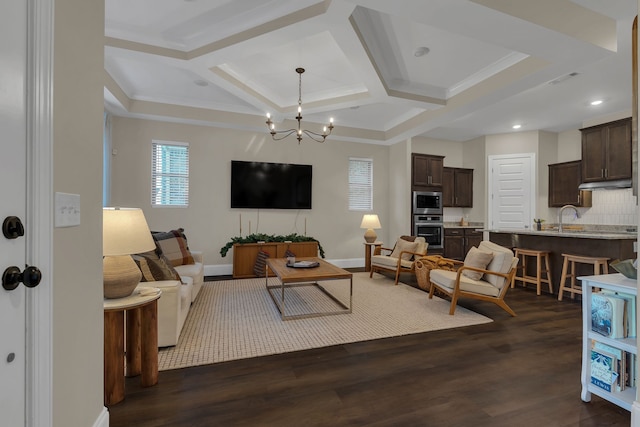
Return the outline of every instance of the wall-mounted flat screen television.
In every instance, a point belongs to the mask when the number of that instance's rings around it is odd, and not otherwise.
[[[312,165],[238,161],[232,160],[231,165],[231,208],[282,209],[312,209]]]

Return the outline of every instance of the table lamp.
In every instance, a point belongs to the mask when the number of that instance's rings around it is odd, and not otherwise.
[[[374,229],[380,229],[381,225],[377,215],[375,214],[365,214],[363,217],[360,228],[367,229],[364,235],[365,241],[368,243],[373,243],[377,240],[377,236],[375,232]]]
[[[141,273],[135,262],[130,255],[150,251],[156,247],[143,213],[139,208],[109,208],[103,208],[103,282],[105,298],[122,298],[130,295],[141,280]]]

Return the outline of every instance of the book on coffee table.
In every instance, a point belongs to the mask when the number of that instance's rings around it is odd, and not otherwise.
[[[288,267],[301,268],[310,268],[319,266],[319,263],[314,261],[298,261],[292,264],[288,263],[287,264]]]

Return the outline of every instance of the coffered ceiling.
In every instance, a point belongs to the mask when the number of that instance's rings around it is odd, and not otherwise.
[[[635,0],[160,0],[105,0],[105,106],[113,114],[266,132],[265,113],[270,112],[278,129],[294,127],[298,96],[298,66],[307,69],[302,76],[303,127],[317,131],[333,116],[336,139],[389,145],[415,135],[462,142],[484,135],[512,132],[511,125],[521,123],[521,130],[561,131],[579,128],[584,121],[631,109],[631,27],[638,8]],[[593,99],[605,100],[599,107],[589,105]]]

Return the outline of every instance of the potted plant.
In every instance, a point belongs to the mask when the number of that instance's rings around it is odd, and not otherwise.
[[[239,243],[237,244],[268,242],[308,242],[313,241],[317,242],[319,252],[321,257],[325,258],[324,250],[318,240],[312,237],[299,235],[295,233],[288,235],[270,235],[259,233],[256,233],[245,236],[246,237],[238,236],[234,237],[219,250],[222,257],[225,257],[234,244]]]
[[[546,220],[542,219],[533,219],[534,223],[535,223],[535,227],[537,231],[541,231],[542,229],[542,223]]]

